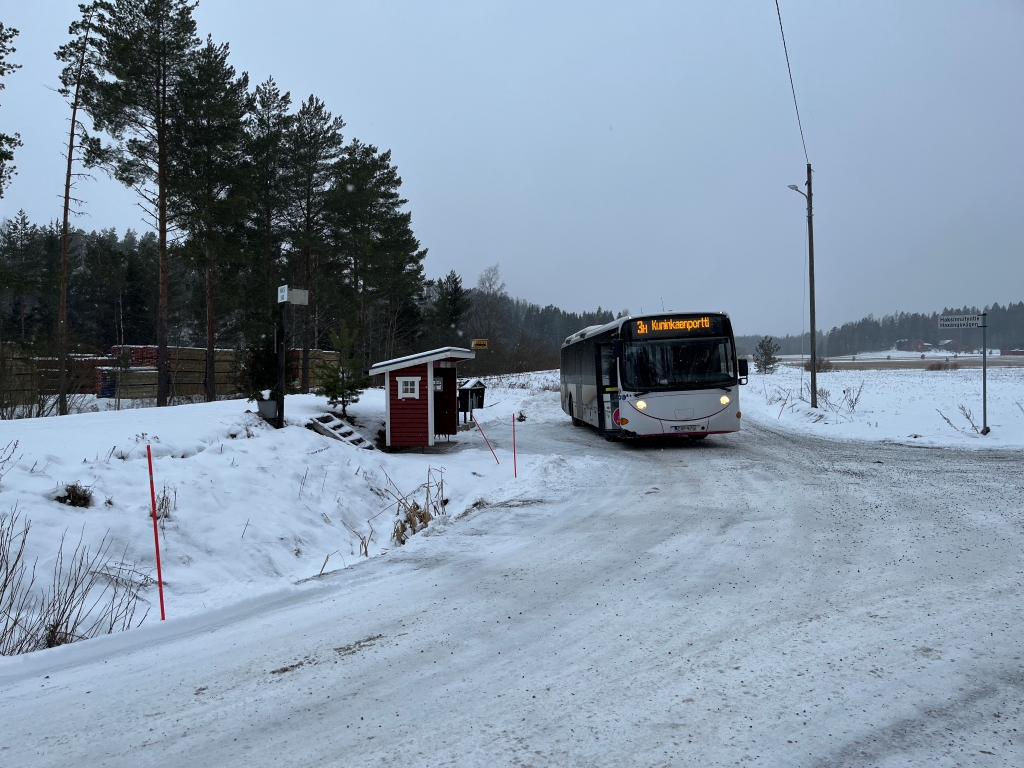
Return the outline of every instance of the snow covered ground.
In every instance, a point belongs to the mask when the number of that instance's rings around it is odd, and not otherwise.
[[[476,413],[500,460],[498,465],[476,430],[460,432],[453,450],[436,454],[384,454],[351,448],[296,426],[278,432],[259,426],[241,401],[0,424],[0,446],[18,438],[23,459],[0,482],[0,510],[15,503],[33,522],[32,538],[44,572],[46,550],[66,527],[98,538],[107,528],[132,558],[152,567],[145,441],[155,448],[157,485],[178,490],[178,503],[164,533],[169,622],[149,621],[139,630],[0,661],[0,765],[668,765],[1019,766],[1024,760],[1024,670],[1021,635],[1024,468],[1008,415],[1021,379],[990,380],[992,436],[981,438],[924,421],[937,406],[956,424],[958,401],[971,405],[972,372],[850,372],[850,385],[866,384],[857,409],[814,422],[802,404],[771,403],[772,387],[796,389],[800,372],[752,379],[742,392],[744,431],[695,443],[613,444],[571,424],[559,408],[553,373],[507,379],[487,391],[488,407]],[[342,521],[366,537],[369,517],[387,507],[387,474],[406,493],[444,466],[449,513],[400,548],[388,542],[391,522],[380,525],[368,559]],[[98,504],[89,510],[69,509],[51,500],[59,483],[92,483]],[[383,408],[373,390],[352,410],[370,433]],[[299,423],[323,406],[317,397],[293,398],[286,412]],[[522,410],[526,420],[517,424],[518,478],[512,475],[511,417]],[[818,385],[842,392],[844,381],[822,374]],[[921,450],[925,442],[980,450]],[[337,549],[323,578],[306,580]]]
[[[976,368],[942,371],[914,370],[823,371],[817,377],[819,391],[824,390],[825,397],[819,397],[819,410],[815,413],[809,406],[809,373],[783,365],[774,375],[751,374],[750,383],[740,394],[744,414],[775,426],[824,437],[964,448],[1024,448],[1024,367],[989,368],[988,375],[988,418],[991,434],[982,437],[982,373]]]

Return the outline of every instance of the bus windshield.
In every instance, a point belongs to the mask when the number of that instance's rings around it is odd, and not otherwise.
[[[727,337],[707,337],[698,339],[686,338],[635,341],[624,345],[622,370],[623,388],[628,391],[645,391],[695,389],[733,384],[736,378],[731,340]]]

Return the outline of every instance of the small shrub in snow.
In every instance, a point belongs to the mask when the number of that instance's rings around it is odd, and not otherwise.
[[[843,389],[844,403],[847,409],[851,414],[855,412],[860,400],[864,386],[863,380],[859,387],[855,389],[851,388],[844,390]]]
[[[91,506],[92,502],[92,491],[90,487],[82,485],[76,482],[65,486],[64,492],[64,496],[58,496],[54,499],[59,503],[74,507],[87,508]]]
[[[170,489],[165,485],[157,499],[157,518],[162,523],[171,519],[171,512],[176,510],[176,489]]]
[[[961,413],[968,422],[976,434],[981,432],[975,423],[972,411],[964,405],[960,403],[959,408]]]

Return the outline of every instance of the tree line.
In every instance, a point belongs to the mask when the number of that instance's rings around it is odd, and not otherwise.
[[[168,346],[205,346],[207,399],[215,399],[214,348],[232,347],[244,351],[246,384],[254,390],[272,385],[278,285],[309,289],[309,305],[287,308],[289,344],[301,350],[300,391],[309,391],[311,350],[343,340],[342,356],[374,362],[443,343],[466,345],[474,337],[492,339],[492,348],[476,365],[481,370],[557,364],[557,348],[565,336],[607,311],[583,316],[508,298],[497,266],[485,271],[476,287],[464,287],[457,273],[428,282],[422,265],[427,252],[415,236],[391,152],[344,135],[345,122],[314,94],[297,102],[271,78],[255,86],[231,64],[229,45],[199,35],[191,0],[98,0],[82,5],[55,57],[64,65],[56,89],[66,101],[69,115],[61,216],[46,224],[31,223],[23,212],[0,226],[0,344],[19,344],[59,358],[61,414],[66,412],[68,354],[104,350],[115,344],[154,344],[157,348],[157,405],[167,405],[170,389]],[[84,201],[77,197],[82,175],[103,171],[135,192],[152,232],[87,231],[72,224]],[[0,134],[0,196],[10,184],[19,135]],[[9,61],[17,31],[0,25],[0,81],[18,68]]]
[[[1004,304],[995,303],[982,309],[972,306],[945,308],[940,312],[924,313],[901,312],[877,318],[870,314],[862,319],[836,326],[826,333],[818,331],[817,344],[818,354],[824,356],[840,356],[883,351],[895,348],[898,342],[919,340],[933,345],[950,338],[963,348],[980,349],[983,342],[981,329],[938,329],[939,315],[967,315],[987,312],[987,337],[989,348],[1024,348],[1024,302]],[[809,334],[773,337],[778,347],[777,353],[785,355],[809,354]],[[736,336],[737,346],[741,353],[752,353],[761,340],[760,336]]]
[[[1024,301],[1005,305],[995,303],[982,309],[972,306],[945,308],[941,312],[925,313],[899,313],[876,318],[872,315],[831,329],[826,340],[826,354],[836,356],[892,349],[898,341],[906,340],[910,341],[919,340],[932,344],[952,338],[960,347],[980,349],[983,342],[982,329],[938,329],[939,315],[979,314],[983,311],[987,312],[987,340],[990,348],[1021,348],[1024,344]]]

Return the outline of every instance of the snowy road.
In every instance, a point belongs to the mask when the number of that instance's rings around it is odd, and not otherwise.
[[[616,766],[763,764],[781,766],[1024,765],[1022,586],[1024,579],[1024,476],[1019,453],[937,450],[798,437],[748,422],[742,434],[691,445],[611,445],[561,419],[535,419],[520,430],[522,476],[513,502],[483,506],[396,551],[340,572],[323,583],[246,605],[19,659],[0,665],[0,766],[453,765]]]

